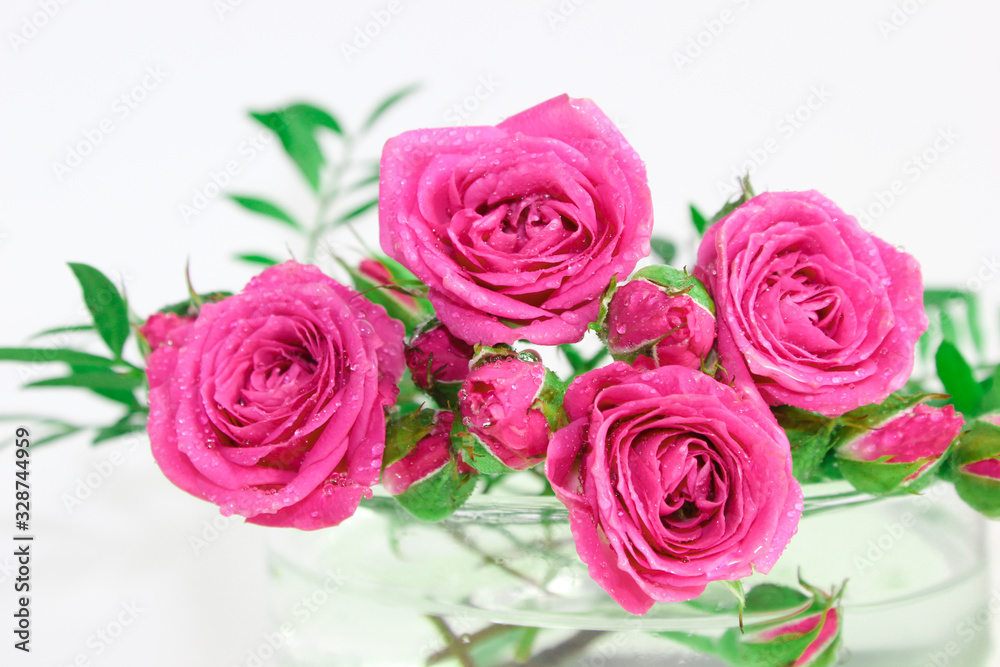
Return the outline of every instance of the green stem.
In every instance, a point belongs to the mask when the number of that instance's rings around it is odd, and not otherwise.
[[[430,665],[434,664],[450,657],[454,657],[465,667],[476,667],[476,664],[469,652],[469,646],[453,633],[443,618],[435,615],[426,617],[430,620],[446,643],[446,648],[428,660],[427,664]],[[435,661],[434,657],[440,655]]]
[[[529,660],[521,663],[515,662],[506,663],[501,667],[555,667],[566,664],[575,656],[579,655],[592,643],[607,633],[603,631],[581,630],[565,641],[553,647],[539,653]]]
[[[353,138],[345,133],[343,141],[343,151],[341,160],[335,164],[331,173],[331,179],[329,189],[320,196],[315,217],[307,238],[305,257],[306,264],[315,262],[316,251],[321,237],[328,227],[327,216],[330,208],[340,195],[342,190],[343,178],[351,165],[351,159],[353,148]]]

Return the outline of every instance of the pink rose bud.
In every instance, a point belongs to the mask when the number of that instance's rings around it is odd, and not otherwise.
[[[420,389],[431,392],[440,385],[460,385],[469,373],[469,365],[474,353],[474,347],[454,336],[444,326],[437,322],[433,322],[417,332],[405,349],[405,356],[413,381]]]
[[[385,456],[385,465],[381,480],[383,487],[414,515],[424,520],[435,521],[445,518],[464,502],[474,489],[476,471],[461,461],[452,447],[450,435],[455,415],[449,411],[419,410],[395,419],[388,428]]]
[[[788,646],[797,640],[804,648],[801,653],[793,662],[789,663],[790,667],[805,667],[836,664],[836,657],[839,652],[840,626],[840,615],[837,607],[831,606],[824,610],[798,617],[784,624],[762,631],[747,641],[759,644],[776,644]]]
[[[153,351],[164,344],[171,345],[181,344],[186,336],[189,325],[195,321],[195,317],[183,317],[173,313],[165,312],[159,312],[151,315],[138,330]]]
[[[468,434],[463,437],[463,454],[469,464],[482,472],[497,473],[530,468],[544,460],[550,437],[561,421],[561,382],[540,362],[527,360],[526,355],[517,355],[511,351],[508,356],[494,356],[472,370],[464,382],[459,395],[460,409]]]
[[[657,366],[679,365],[698,370],[713,348],[716,328],[713,303],[698,279],[670,267],[654,266],[639,271],[630,282],[616,289],[608,302],[606,318],[601,329],[609,350],[615,359],[631,362],[638,356],[651,357]]]
[[[912,487],[921,480],[929,482],[931,472],[959,434],[965,422],[963,416],[950,405],[940,408],[918,403],[885,422],[838,446],[837,453],[840,469],[844,475],[858,490],[869,493],[887,493],[903,487]]]
[[[427,291],[407,269],[390,258],[379,255],[374,258],[363,259],[356,268],[338,260],[351,276],[355,286],[366,299],[385,308],[389,316],[402,322],[406,329],[408,335],[433,316],[433,310],[428,300],[420,295]]]
[[[961,435],[951,459],[952,478],[958,493],[969,505],[989,518],[1000,519],[1000,426],[996,425],[996,415],[987,415],[974,422],[966,433]]]

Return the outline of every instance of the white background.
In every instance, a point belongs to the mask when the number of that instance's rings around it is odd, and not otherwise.
[[[185,261],[199,290],[239,288],[254,271],[230,259],[233,252],[255,249],[286,256],[287,233],[217,197],[186,221],[180,207],[213,190],[211,176],[235,160],[240,169],[227,190],[266,196],[305,216],[311,211],[311,196],[275,142],[251,157],[240,147],[259,130],[245,113],[305,99],[334,110],[348,127],[357,127],[373,103],[390,90],[418,81],[423,90],[385,117],[358,153],[375,158],[384,139],[408,128],[454,124],[459,106],[468,124],[490,124],[560,93],[593,98],[618,124],[647,164],[659,234],[682,242],[681,263],[694,257],[686,207],[692,200],[711,212],[723,203],[734,173],[750,158],[756,189],[819,189],[855,215],[868,211],[872,230],[920,259],[927,283],[979,286],[988,305],[982,315],[996,341],[1000,231],[996,210],[1000,126],[997,122],[1000,4],[990,1],[855,0],[826,3],[762,0],[694,3],[593,0],[392,2],[333,2],[193,1],[147,3],[106,0],[75,2],[6,0],[0,13],[0,345],[21,345],[40,328],[85,322],[80,296],[66,261],[88,262],[123,281],[136,311],[143,314],[185,297]],[[92,449],[83,438],[35,451],[32,461],[34,549],[34,653],[27,659],[11,650],[12,580],[1,569],[0,664],[69,665],[80,656],[96,665],[237,665],[268,631],[262,529],[234,524],[197,555],[188,543],[217,514],[215,508],[174,489],[158,472],[142,439]],[[88,422],[111,419],[116,411],[63,390],[19,390],[20,383],[42,377],[38,368],[1,364],[2,413],[57,414]],[[91,636],[133,603],[141,609],[134,623],[99,655]],[[108,117],[112,128],[78,166],[60,178],[56,166]],[[114,471],[72,512],[63,503],[98,467]],[[4,490],[2,526],[10,525],[13,498]],[[12,479],[11,450],[4,449],[1,477]],[[352,240],[334,235],[328,244],[349,252]],[[143,98],[122,114],[121,95]],[[884,193],[897,181],[893,202]],[[375,220],[364,221],[373,240]]]

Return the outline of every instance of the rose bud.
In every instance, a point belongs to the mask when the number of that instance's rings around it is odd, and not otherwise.
[[[186,327],[195,321],[194,317],[181,316],[170,312],[158,312],[151,315],[143,325],[139,327],[139,332],[148,345],[151,351],[156,349],[164,344],[175,345],[182,343],[186,332]]]
[[[459,460],[452,448],[450,435],[455,415],[449,411],[418,410],[395,419],[388,429],[383,471],[381,481],[383,486],[404,507],[421,520],[436,521],[445,518],[464,502],[475,487],[474,470]]]
[[[840,598],[836,596],[824,602],[820,599],[805,612],[778,625],[769,627],[758,632],[749,631],[739,652],[747,657],[755,655],[772,660],[766,664],[785,665],[792,667],[827,667],[837,664],[840,652],[841,636],[840,612],[834,601]],[[740,662],[736,664],[762,664],[758,662]]]
[[[997,415],[989,415],[974,422],[968,431],[961,436],[951,458],[952,476],[957,492],[963,500],[979,512],[992,519],[1000,519],[1000,426],[996,426]]]
[[[336,257],[334,258],[351,277],[354,286],[365,299],[384,308],[389,316],[403,323],[407,335],[412,335],[415,329],[433,317],[433,309],[426,297],[426,288],[402,265],[383,255],[364,259],[355,267]]]
[[[857,429],[849,429],[849,434],[838,443],[836,453],[839,467],[845,478],[859,491],[876,494],[888,493],[903,488],[918,489],[931,480],[930,475],[960,432],[965,422],[963,416],[950,405],[940,408],[917,402],[879,424],[862,428],[859,435]]]
[[[680,365],[699,370],[713,348],[716,331],[714,304],[700,281],[682,271],[666,266],[652,266],[638,271],[630,282],[614,290],[607,303],[607,312],[600,330],[611,354],[617,360],[632,362],[640,355],[652,358],[657,366]]]
[[[457,406],[456,395],[468,373],[470,362],[474,354],[474,347],[454,336],[443,325],[436,321],[432,321],[417,331],[405,349],[405,357],[413,382],[419,388],[429,393],[444,405]]]
[[[565,387],[555,374],[529,354],[517,354],[511,351],[497,355],[489,355],[468,374],[459,393],[459,402],[463,424],[468,430],[461,434],[463,455],[469,464],[484,473],[499,473],[530,468],[544,460],[551,434],[564,423],[561,401]]]

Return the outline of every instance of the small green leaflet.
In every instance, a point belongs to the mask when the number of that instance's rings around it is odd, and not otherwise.
[[[362,215],[378,205],[378,198],[368,201],[346,213],[338,217],[334,222],[334,226],[338,226],[344,223],[352,220]]]
[[[234,256],[235,259],[253,264],[267,266],[272,266],[281,263],[279,260],[265,255],[249,253],[251,254],[238,254]]]
[[[672,242],[668,240],[654,237],[650,241],[652,251],[659,259],[663,264],[670,264],[676,256],[676,245]]]
[[[238,195],[229,195],[233,201],[249,211],[271,218],[295,229],[301,231],[303,226],[282,209],[273,203],[257,198]]]
[[[703,235],[708,226],[708,222],[704,215],[692,204],[689,206],[692,223],[699,236]]]
[[[316,136],[318,128],[325,128],[339,135],[343,134],[340,123],[327,112],[309,104],[299,103],[273,112],[251,112],[250,116],[276,133],[286,152],[295,163],[315,193],[319,191],[320,171],[326,161]]]
[[[70,267],[73,271],[83,290],[84,301],[93,318],[95,326],[116,359],[120,359],[123,348],[130,332],[126,305],[114,284],[98,270],[88,265],[79,263],[69,263]]]
[[[74,350],[58,348],[53,349],[39,348],[0,348],[0,361],[13,361],[33,363],[41,363],[60,362],[78,366],[86,366],[109,367],[116,364],[114,360]]]
[[[412,84],[397,91],[386,98],[376,106],[362,125],[362,132],[368,131],[379,119],[383,115],[391,108],[404,99],[419,89],[419,85]]]
[[[943,341],[939,347],[935,356],[937,373],[946,390],[951,396],[955,408],[964,414],[972,416],[977,415],[984,395],[983,389],[975,379],[971,368],[961,353],[951,342]]]

